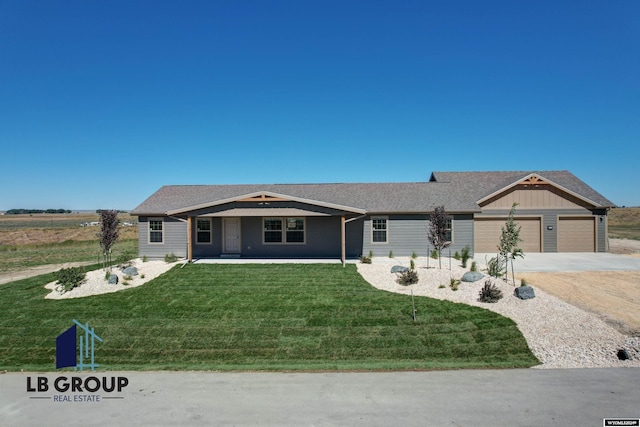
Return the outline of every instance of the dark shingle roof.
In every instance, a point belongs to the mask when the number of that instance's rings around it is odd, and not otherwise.
[[[135,215],[158,215],[177,210],[210,204],[251,194],[263,192],[271,193],[378,213],[403,212],[432,212],[436,206],[444,205],[448,212],[476,212],[480,210],[477,201],[501,189],[514,183],[532,173],[528,172],[433,172],[430,182],[398,183],[344,183],[322,184],[252,184],[230,185],[172,185],[162,187],[131,212]],[[535,173],[604,207],[614,206],[613,204],[586,184],[567,171],[548,171]]]

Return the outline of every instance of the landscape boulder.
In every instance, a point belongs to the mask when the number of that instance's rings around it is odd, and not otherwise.
[[[529,286],[521,286],[516,288],[515,289],[514,294],[519,298],[524,300],[525,299],[530,299],[535,298],[535,293],[533,288]]]
[[[124,274],[130,276],[134,276],[138,275],[138,271],[136,267],[132,266],[126,267],[123,271]]]
[[[116,274],[112,274],[109,276],[108,283],[109,284],[118,284],[118,282],[119,280],[117,275]]]
[[[401,273],[409,271],[409,268],[407,267],[396,265],[391,268],[391,273]]]
[[[469,271],[471,272],[467,272],[462,276],[461,281],[466,282],[475,282],[482,279],[485,276],[481,273],[477,272],[473,272]]]

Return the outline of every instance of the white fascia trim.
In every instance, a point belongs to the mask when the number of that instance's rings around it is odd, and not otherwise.
[[[168,211],[166,215],[175,215],[184,213],[195,210],[203,209],[228,203],[234,202],[239,200],[261,196],[266,196],[285,199],[313,205],[362,214],[366,214],[366,210],[362,209],[314,200],[279,194],[270,192],[261,191],[233,197],[212,202]]]

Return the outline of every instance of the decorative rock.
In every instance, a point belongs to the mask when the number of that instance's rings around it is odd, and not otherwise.
[[[391,268],[391,273],[401,273],[405,272],[409,270],[409,268],[402,266],[396,265]]]
[[[113,274],[109,275],[108,284],[118,284],[118,282],[119,280],[117,275]]]
[[[519,298],[524,300],[525,299],[530,299],[535,298],[535,293],[533,288],[529,286],[521,286],[516,288],[515,289],[514,294]]]
[[[473,272],[469,271],[471,272],[467,272],[462,276],[461,281],[466,282],[475,282],[481,280],[485,276],[481,273],[477,272]]]
[[[125,268],[123,271],[124,274],[130,276],[134,276],[138,275],[138,271],[136,267],[132,266]]]
[[[617,351],[617,356],[619,360],[626,360],[630,359],[630,356],[626,349],[621,349]]]

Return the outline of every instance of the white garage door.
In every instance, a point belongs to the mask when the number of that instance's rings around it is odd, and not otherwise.
[[[506,217],[501,219],[491,218],[476,218],[474,221],[474,251],[478,253],[495,253],[502,233],[501,229],[505,226]],[[515,222],[521,226],[520,238],[524,241],[520,242],[520,247],[525,253],[530,252],[541,252],[541,227],[540,218],[515,218]]]
[[[560,217],[558,225],[558,252],[595,252],[595,217]]]

